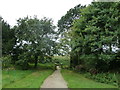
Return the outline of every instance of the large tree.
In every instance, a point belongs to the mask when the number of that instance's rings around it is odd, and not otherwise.
[[[40,20],[36,17],[32,18],[26,17],[24,18],[20,18],[18,21],[17,19],[18,25],[14,27],[16,32],[17,41],[18,45],[16,45],[16,49],[17,48],[25,50],[20,54],[18,58],[19,60],[16,62],[21,63],[21,62],[24,63],[22,64],[27,66],[29,62],[33,62],[35,63],[34,67],[36,67],[38,62],[38,56],[40,56],[43,61],[45,56],[50,56],[54,54],[55,40],[54,35],[55,37],[55,30],[54,32],[55,26],[53,24],[52,20],[47,18],[44,18]],[[32,59],[34,60],[31,60]]]
[[[78,5],[73,8],[72,8],[68,11],[67,12],[64,16],[62,16],[60,20],[58,22],[58,27],[59,39],[60,37],[59,42],[59,47],[60,51],[63,51],[61,53],[67,54],[71,54],[69,52],[71,51],[70,42],[69,32],[71,31],[71,27],[73,26],[73,22],[78,19],[80,18],[81,14],[80,15],[81,11],[79,10],[85,8],[85,6],[83,6],[79,4],[80,5]]]
[[[71,35],[70,33],[71,39],[71,44],[74,54],[71,56],[78,57],[77,62],[77,64],[75,62],[75,65],[79,65],[79,64],[83,63],[84,65],[90,69],[90,68],[94,68],[102,70],[104,69],[108,70],[110,62],[114,60],[115,60],[115,53],[116,53],[113,49],[114,47],[118,48],[117,43],[118,45],[119,29],[119,8],[118,10],[119,5],[118,3],[114,3],[108,2],[110,3],[100,2],[95,2],[81,10],[81,15],[80,19],[76,20],[75,21],[72,28]],[[77,59],[72,58],[75,60]]]

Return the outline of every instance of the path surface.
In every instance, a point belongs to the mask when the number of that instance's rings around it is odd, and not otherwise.
[[[55,71],[54,72],[54,73],[47,78],[42,85],[41,88],[68,88],[67,85],[67,84],[63,78],[60,72],[60,68],[58,67],[59,68]]]

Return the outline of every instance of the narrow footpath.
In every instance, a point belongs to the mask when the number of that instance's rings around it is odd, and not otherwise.
[[[60,72],[60,68],[58,67],[56,71],[54,71],[54,73],[47,78],[42,85],[41,88],[68,88],[67,85],[67,84],[63,78]]]

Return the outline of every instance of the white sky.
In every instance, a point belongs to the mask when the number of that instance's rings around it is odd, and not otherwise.
[[[16,20],[20,18],[20,17],[22,18],[28,16],[26,15],[31,16],[37,15],[39,19],[43,17],[53,18],[52,19],[54,20],[54,24],[56,25],[58,20],[64,15],[65,15],[68,10],[74,7],[79,4],[86,5],[84,4],[89,4],[94,0],[0,0],[0,16],[2,16],[4,20],[8,22],[12,26],[16,24]]]

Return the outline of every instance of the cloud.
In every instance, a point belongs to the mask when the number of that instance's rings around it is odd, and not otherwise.
[[[65,15],[68,10],[79,4],[86,5],[84,4],[88,4],[93,0],[3,0],[1,1],[0,10],[1,14],[0,14],[9,24],[13,26],[14,25],[16,24],[16,20],[20,18],[20,17],[31,16],[37,15],[39,17],[37,18],[47,17],[52,18],[54,20],[54,24],[57,24],[57,21],[64,15]]]

